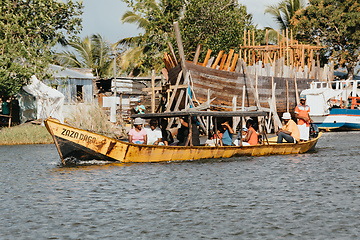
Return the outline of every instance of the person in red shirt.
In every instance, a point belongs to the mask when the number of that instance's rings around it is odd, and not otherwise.
[[[309,133],[310,121],[312,121],[309,116],[310,108],[307,104],[306,106],[306,95],[302,94],[300,97],[300,104],[298,104],[295,108],[295,116],[297,120],[297,124],[300,132],[300,141],[308,141],[309,139]]]

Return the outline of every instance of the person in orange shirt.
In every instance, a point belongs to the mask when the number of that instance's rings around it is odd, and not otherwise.
[[[253,127],[254,123],[252,118],[248,119],[246,123],[246,128],[247,126],[248,130],[245,136],[244,141],[245,142],[246,142],[250,145],[257,145],[258,143],[258,135],[256,131]]]
[[[300,141],[308,141],[309,139],[309,131],[310,121],[312,121],[309,116],[310,108],[307,104],[306,106],[306,95],[302,94],[300,97],[300,104],[298,104],[295,108],[295,118],[297,119],[297,123],[300,133]]]
[[[276,134],[278,135],[277,142],[278,143],[283,143],[283,139],[285,139],[285,141],[291,143],[295,143],[299,141],[300,139],[300,134],[299,129],[295,122],[291,119],[291,114],[288,112],[284,112],[282,117],[285,123],[285,124]]]

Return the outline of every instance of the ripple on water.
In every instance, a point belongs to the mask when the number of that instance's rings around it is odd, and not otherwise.
[[[0,213],[2,220],[0,227],[0,239],[130,239],[134,238],[145,239],[320,239],[358,239],[360,234],[358,229],[360,210],[360,201],[358,197],[360,186],[358,157],[360,153],[355,139],[359,139],[360,133],[325,133],[318,143],[317,151],[309,154],[255,157],[244,157],[193,162],[146,164],[132,164],[100,163],[63,167],[59,166],[59,158],[54,145],[10,146],[0,146],[0,172],[2,179],[0,185],[3,193],[0,199],[2,206]]]

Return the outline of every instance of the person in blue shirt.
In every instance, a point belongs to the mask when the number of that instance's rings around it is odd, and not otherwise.
[[[135,109],[135,113],[140,114],[144,114],[145,112],[145,106],[141,104],[141,102],[139,99],[138,104]]]
[[[232,140],[234,132],[230,125],[229,125],[228,121],[226,121],[220,125],[222,126],[224,131],[223,134],[222,138],[222,142],[224,146],[232,146],[233,144]]]

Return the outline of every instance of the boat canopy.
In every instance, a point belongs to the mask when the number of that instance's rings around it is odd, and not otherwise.
[[[201,116],[224,117],[252,117],[267,116],[268,113],[263,111],[176,111],[174,112],[153,113],[139,114],[132,114],[130,117],[134,119],[139,117],[144,119],[159,118],[165,118],[174,117],[187,116],[192,117],[192,116],[196,117]]]

